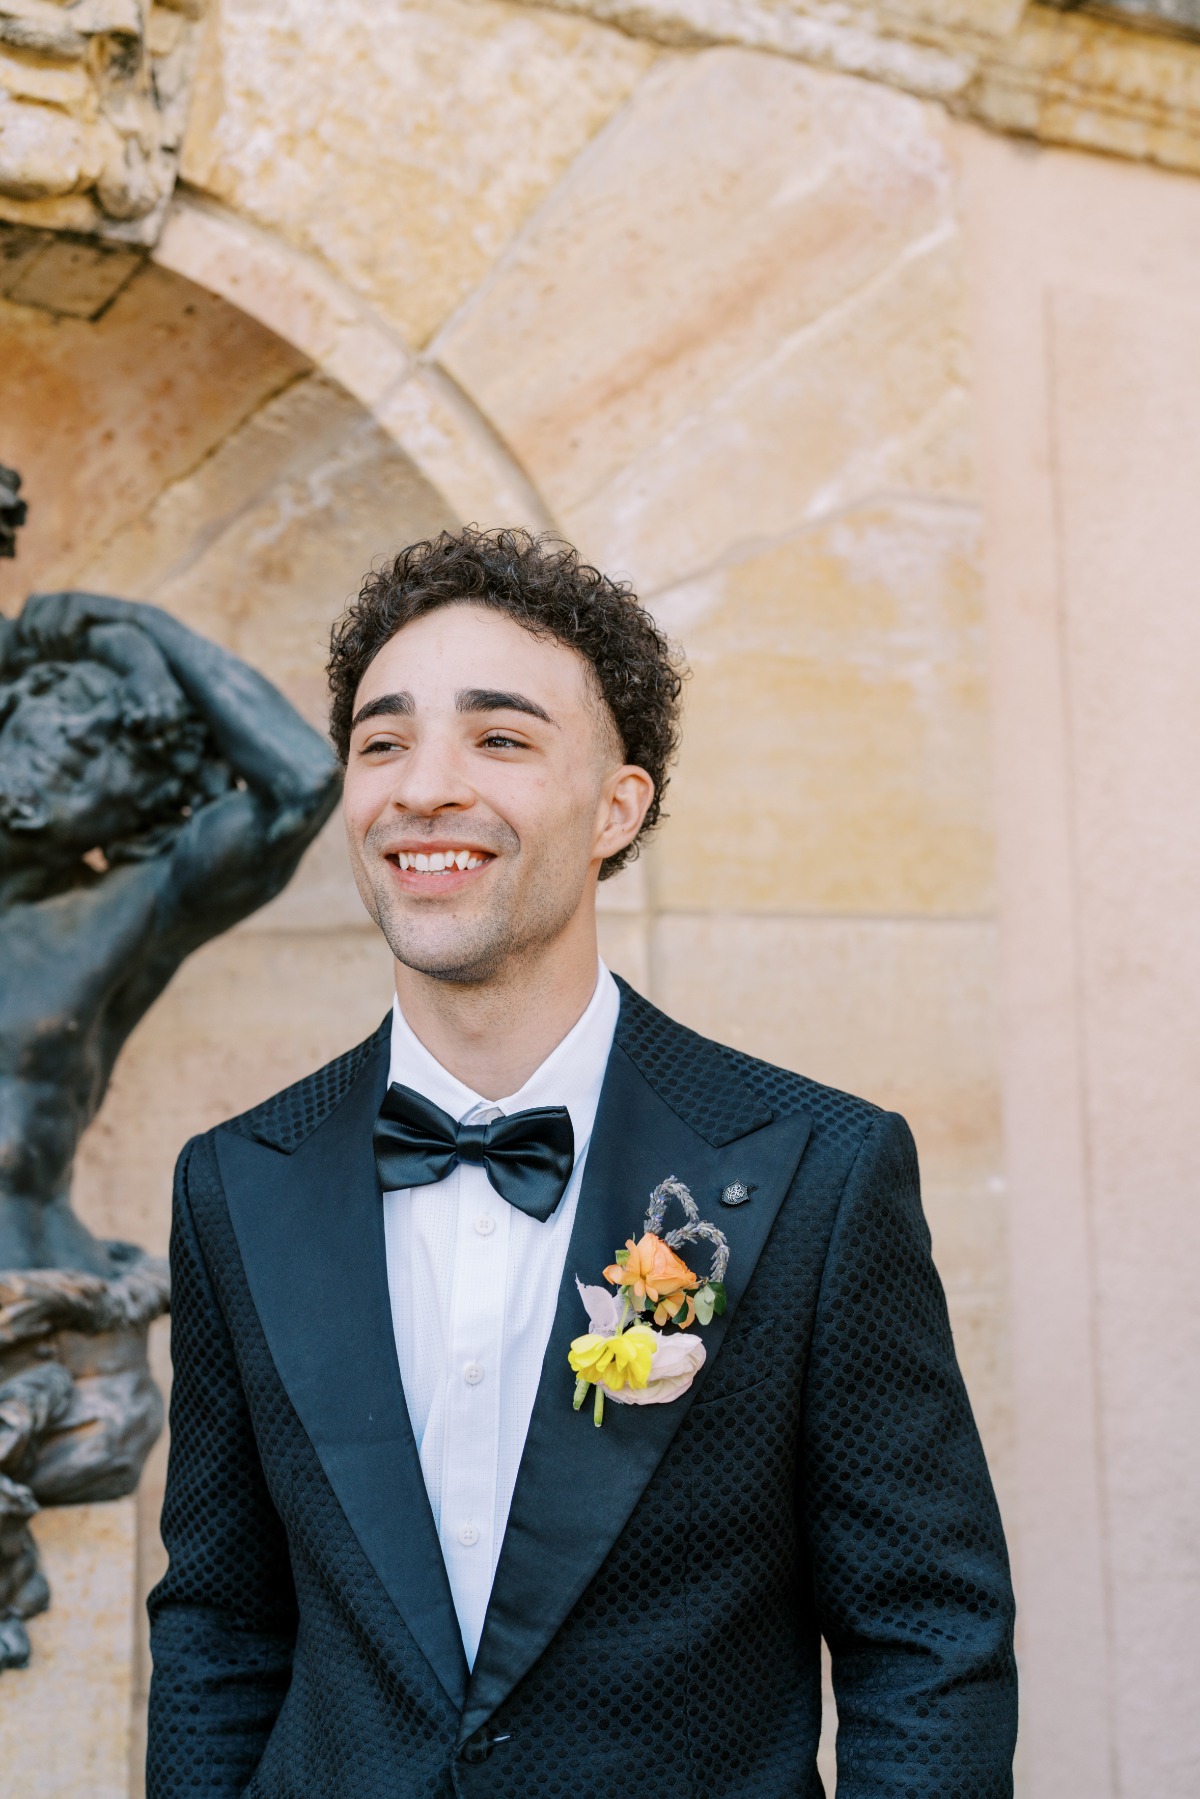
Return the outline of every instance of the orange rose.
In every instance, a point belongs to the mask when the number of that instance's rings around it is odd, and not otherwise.
[[[688,1328],[694,1317],[694,1305],[687,1292],[700,1286],[700,1282],[668,1245],[653,1233],[646,1233],[637,1244],[631,1239],[627,1240],[628,1257],[624,1265],[615,1263],[604,1269],[604,1276],[610,1283],[626,1289],[630,1297],[638,1301],[649,1300],[655,1307],[654,1320],[660,1326],[677,1314],[686,1303],[686,1316],[680,1328]]]

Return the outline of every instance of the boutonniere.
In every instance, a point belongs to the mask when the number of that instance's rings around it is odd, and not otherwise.
[[[570,1345],[569,1363],[576,1376],[574,1409],[581,1409],[590,1386],[594,1387],[594,1425],[602,1425],[606,1393],[620,1404],[652,1404],[672,1401],[687,1390],[706,1359],[703,1341],[682,1335],[696,1322],[703,1326],[725,1311],[724,1279],[730,1251],[724,1233],[701,1217],[688,1187],[670,1176],[653,1191],[640,1240],[629,1239],[602,1274],[615,1290],[576,1283],[592,1329]],[[698,1277],[675,1251],[703,1239],[715,1245],[709,1277]],[[687,1222],[678,1229],[663,1233],[666,1208],[672,1198],[680,1203]],[[677,1326],[676,1334],[663,1334],[667,1323]],[[644,1321],[649,1313],[658,1329]]]

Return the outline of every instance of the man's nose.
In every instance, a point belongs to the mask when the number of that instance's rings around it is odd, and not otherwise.
[[[460,810],[472,804],[475,796],[455,745],[439,738],[431,738],[412,746],[404,757],[397,762],[390,802],[398,809],[424,816],[429,816],[446,809]]]

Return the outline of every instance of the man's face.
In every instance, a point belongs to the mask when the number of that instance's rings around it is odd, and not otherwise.
[[[643,772],[623,769],[616,732],[584,659],[565,645],[535,637],[507,616],[474,604],[448,605],[402,628],[371,663],[357,692],[343,803],[352,863],[360,893],[399,962],[424,974],[457,982],[487,981],[513,959],[554,940],[591,899],[600,863],[634,837],[653,790]]]

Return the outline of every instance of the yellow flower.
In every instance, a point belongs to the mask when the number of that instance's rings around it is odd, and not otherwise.
[[[666,1243],[653,1233],[646,1233],[636,1245],[631,1238],[627,1243],[628,1254],[624,1265],[615,1263],[604,1270],[604,1276],[611,1284],[624,1287],[637,1300],[648,1299],[656,1307],[655,1322],[660,1326],[679,1312],[686,1291],[699,1287],[700,1281]],[[685,1327],[692,1322],[694,1308],[689,1297]]]
[[[615,1393],[627,1386],[644,1390],[648,1381],[656,1340],[653,1332],[645,1325],[636,1325],[614,1336],[589,1334],[576,1338],[570,1346],[569,1361],[572,1369],[581,1380],[602,1385]]]

